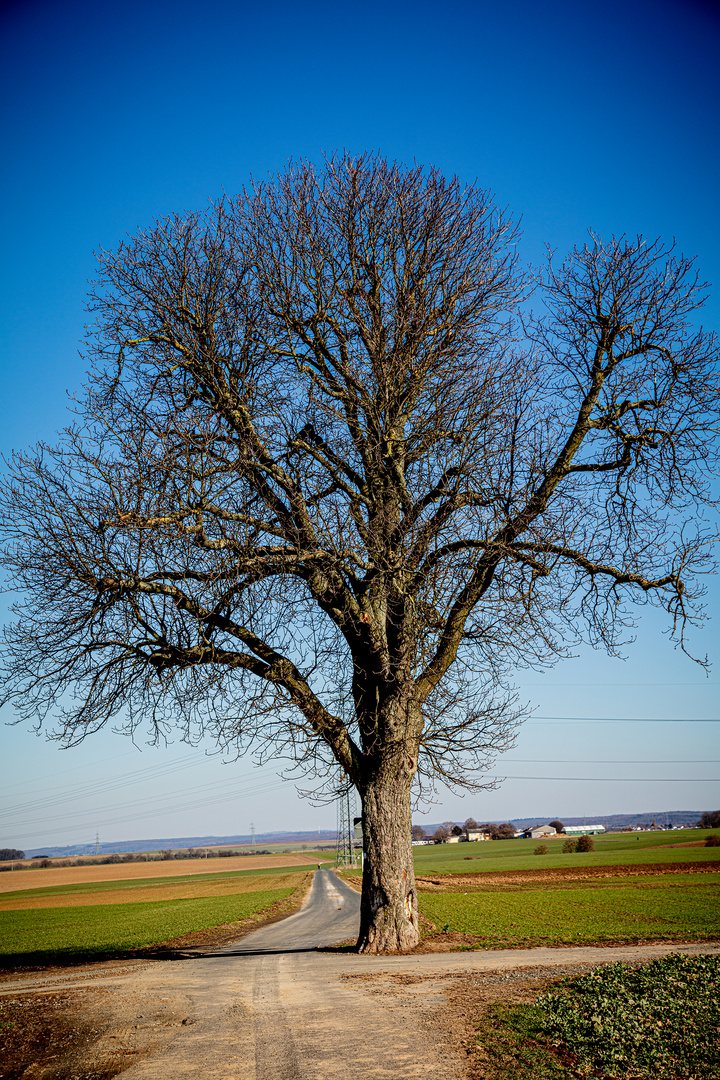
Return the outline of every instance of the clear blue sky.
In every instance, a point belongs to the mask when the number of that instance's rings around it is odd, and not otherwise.
[[[94,274],[93,249],[110,247],[160,214],[197,207],[300,156],[317,160],[323,151],[376,149],[392,158],[431,164],[488,188],[524,222],[523,257],[538,260],[546,242],[561,252],[584,238],[585,229],[673,237],[715,286],[706,324],[720,326],[720,240],[718,224],[718,134],[720,7],[716,2],[564,2],[332,3],[129,0],[116,6],[65,0],[0,1],[2,130],[0,302],[3,452],[52,436],[66,421],[67,395],[83,380],[84,364],[78,353],[86,283]],[[0,741],[9,802],[42,803],[1,826],[0,843],[27,847],[100,838],[242,832],[290,826],[316,828],[334,824],[333,812],[298,800],[292,787],[275,786],[272,772],[209,762],[181,747],[140,753],[118,737],[105,733],[66,753],[20,729],[1,728]],[[720,776],[719,724],[530,724],[497,772],[517,777],[614,777],[618,780],[507,780],[499,792],[463,799],[445,794],[428,819],[598,813],[719,806],[720,784],[677,781]],[[625,664],[591,653],[519,683],[540,716],[697,718],[720,716],[717,674],[710,679],[667,644],[659,617],[646,618]],[[716,621],[694,644],[720,661],[720,634]],[[179,771],[153,772],[186,756],[195,763]],[[620,778],[663,777],[658,783]]]

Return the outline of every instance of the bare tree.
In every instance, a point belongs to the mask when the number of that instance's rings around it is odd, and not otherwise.
[[[212,732],[219,744],[287,758],[320,778],[329,796],[351,782],[362,796],[365,856],[359,949],[372,952],[410,948],[420,939],[411,847],[411,792],[442,782],[480,788],[493,757],[509,745],[520,716],[507,680],[516,666],[549,662],[583,639],[617,650],[637,600],[665,606],[680,642],[687,619],[698,616],[696,575],[708,568],[704,505],[717,434],[717,371],[714,339],[688,325],[703,297],[690,261],[643,239],[592,240],[530,283],[516,269],[514,229],[485,192],[420,168],[407,169],[370,157],[330,159],[320,173],[304,164],[204,213],[168,218],[102,258],[93,298],[92,369],[77,421],[60,446],[15,457],[3,496],[7,568],[21,594],[17,622],[7,630],[7,691],[24,717],[60,716],[59,737],[74,743],[111,720],[131,730],[148,721],[158,739],[173,725]],[[512,323],[533,283],[542,306],[539,316]]]
[[[426,837],[426,833],[425,829],[421,826],[417,825],[412,826],[411,834],[412,840],[417,841],[424,840]]]
[[[477,830],[480,828],[476,820],[472,817],[468,817],[464,823],[464,830]]]
[[[439,825],[433,834],[432,838],[436,843],[440,843],[446,839],[450,834],[449,829],[444,825]]]

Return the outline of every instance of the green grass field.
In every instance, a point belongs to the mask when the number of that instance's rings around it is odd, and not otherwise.
[[[416,872],[421,877],[492,872],[633,865],[691,863],[707,868],[707,862],[716,862],[718,872],[653,874],[634,878],[621,876],[578,882],[548,874],[548,881],[524,883],[453,883],[449,891],[432,892],[418,888],[426,935],[446,932],[445,927],[467,938],[459,946],[484,948],[639,940],[699,940],[719,935],[720,848],[673,847],[669,845],[705,839],[706,832],[687,830],[670,833],[614,834],[596,839],[595,852],[561,855],[559,842],[541,857],[533,854],[537,841],[508,841],[415,848]],[[260,916],[272,906],[289,899],[315,863],[300,867],[201,873],[196,875],[67,884],[0,895],[0,967],[34,966],[123,955],[191,933]],[[342,873],[358,881],[357,873]]]
[[[548,874],[548,881],[524,883],[460,882],[451,892],[426,892],[419,881],[419,903],[427,934],[449,932],[468,936],[465,947],[488,948],[654,940],[703,940],[720,936],[720,848],[670,846],[706,839],[708,831],[682,830],[666,833],[612,834],[595,838],[595,852],[561,854],[561,841],[549,841],[547,855],[534,855],[537,840],[516,840],[416,848],[415,868],[418,876],[439,879],[448,874],[460,875],[514,871],[555,871],[567,868],[663,865],[668,871],[640,877],[621,876],[577,882]],[[677,862],[703,865],[704,873],[670,873]],[[708,862],[716,864],[718,873],[706,871]]]
[[[594,852],[561,854],[562,841],[548,841],[549,854],[534,855],[538,840],[513,840],[414,847],[420,912],[425,937],[450,932],[468,936],[467,942],[457,942],[458,947],[492,948],[649,940],[703,940],[720,936],[720,849],[702,846],[711,830],[685,830],[667,832],[619,833],[596,837]],[[619,876],[583,881],[565,880],[551,871],[589,867],[651,866],[667,867],[667,875],[659,871],[639,877]],[[444,875],[473,875],[498,873],[497,884],[489,876],[478,882],[459,880],[440,892],[423,887],[422,877],[442,882]],[[547,881],[518,882],[499,879],[509,871],[550,871]],[[696,874],[671,872],[678,863],[695,864],[705,872]],[[359,881],[359,873],[343,872],[343,876]],[[699,842],[699,846],[677,847],[673,845]],[[707,871],[710,863],[719,872]]]
[[[1,919],[0,964],[18,966],[83,959],[87,960],[127,953],[160,942],[168,941],[189,933],[239,921],[256,914],[291,895],[292,890],[266,890],[217,899],[189,899],[130,904],[18,910],[4,912]]]
[[[87,883],[37,890],[0,894],[0,899],[17,906],[0,912],[0,967],[27,967],[78,962],[131,955],[135,951],[195,933],[223,926],[239,927],[243,920],[258,920],[268,911],[276,912],[289,908],[297,891],[307,879],[307,867],[277,870],[243,871],[233,874],[200,874],[192,877]],[[93,894],[108,899],[108,889],[115,893],[119,887],[129,893],[128,900],[134,899],[132,888],[144,895],[141,902],[110,902],[92,903]],[[62,899],[69,893],[76,900],[71,907]],[[37,906],[48,899],[56,902],[51,906]],[[172,894],[178,889],[184,890],[181,897]]]
[[[671,882],[628,883],[626,879],[603,886],[593,883],[590,887],[528,888],[506,891],[458,893],[419,893],[421,913],[441,932],[445,930],[476,937],[475,947],[488,948],[652,940],[703,940],[720,934],[720,874],[678,875]]]

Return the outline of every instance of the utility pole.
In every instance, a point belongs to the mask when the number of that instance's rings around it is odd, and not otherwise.
[[[95,845],[95,849],[94,853],[97,855],[101,854],[100,853],[99,834],[100,833],[96,831]]]
[[[251,847],[255,847],[255,827],[253,822],[250,823],[251,835]]]

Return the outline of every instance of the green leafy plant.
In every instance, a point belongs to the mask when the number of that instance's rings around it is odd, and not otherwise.
[[[588,835],[582,835],[578,838],[575,850],[579,852],[591,852],[595,850],[595,843],[592,837]]]
[[[574,853],[576,849],[576,841],[568,839],[564,843],[562,849],[562,853]]]
[[[536,846],[534,850],[534,855],[543,855],[548,854],[549,850],[548,846],[545,844],[541,844]]]
[[[672,954],[639,968],[620,962],[562,982],[557,990],[540,995],[536,1005],[546,1014],[545,1031],[553,1047],[571,1052],[577,1060],[579,1075],[660,1080],[698,1080],[720,1076],[720,1046],[718,1042],[720,971],[720,957],[707,955],[693,957]]]

